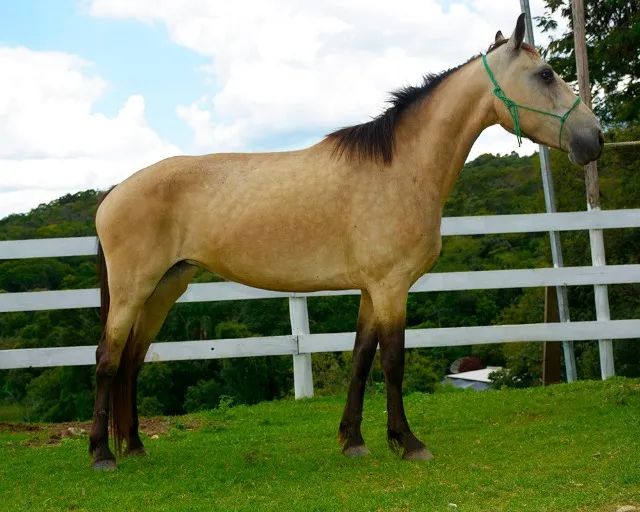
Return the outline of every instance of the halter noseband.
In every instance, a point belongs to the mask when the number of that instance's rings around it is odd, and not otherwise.
[[[486,71],[491,81],[494,86],[493,93],[496,97],[502,101],[508,110],[513,120],[514,130],[519,146],[522,144],[522,134],[519,117],[519,108],[560,119],[560,129],[558,142],[558,146],[561,147],[562,133],[565,122],[569,115],[581,101],[578,96],[572,106],[562,115],[544,111],[519,104],[507,97],[505,93],[498,83],[488,63],[486,54],[482,54],[482,60]]]

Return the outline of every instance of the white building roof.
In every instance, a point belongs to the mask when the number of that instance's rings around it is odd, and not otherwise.
[[[451,379],[457,379],[480,382],[487,383],[491,383],[489,378],[489,374],[495,371],[502,369],[501,367],[488,367],[483,369],[471,371],[452,374],[446,375],[445,379],[446,378]]]

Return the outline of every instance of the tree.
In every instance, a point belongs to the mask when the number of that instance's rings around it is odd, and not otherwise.
[[[596,113],[608,124],[628,125],[637,121],[640,117],[640,2],[636,0],[585,0],[585,23],[590,76]],[[570,29],[548,46],[544,53],[547,59],[557,72],[570,81],[576,80],[571,2],[567,0],[546,0],[546,13],[537,19],[538,25],[545,32],[556,29],[558,22],[552,18],[559,14],[567,21]]]

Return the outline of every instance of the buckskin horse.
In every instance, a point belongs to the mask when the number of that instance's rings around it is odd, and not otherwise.
[[[407,459],[430,459],[432,454],[410,429],[403,406],[404,338],[407,293],[412,284],[433,266],[441,250],[440,226],[443,206],[479,133],[497,123],[511,132],[567,152],[573,162],[582,165],[599,157],[604,142],[599,121],[532,47],[523,42],[525,27],[522,14],[509,40],[498,32],[489,50],[446,72],[426,76],[420,86],[403,88],[393,93],[387,110],[369,122],[337,130],[308,149],[286,152],[172,157],[141,170],[113,188],[101,202],[96,216],[101,274],[103,335],[96,352],[96,398],[89,446],[95,469],[115,469],[115,457],[109,447],[109,423],[117,452],[145,453],[138,431],[136,381],[146,353],[172,305],[180,297],[199,266],[244,285],[288,292],[359,289],[361,294],[351,380],[339,431],[343,454],[351,457],[368,453],[360,430],[366,377],[379,344],[386,384],[389,444]]]

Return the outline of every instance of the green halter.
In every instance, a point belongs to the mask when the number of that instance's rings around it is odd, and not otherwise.
[[[485,69],[491,81],[494,86],[493,93],[496,97],[502,101],[510,113],[514,124],[514,132],[517,138],[519,146],[522,144],[522,134],[519,117],[519,108],[560,119],[560,128],[558,144],[561,148],[562,132],[566,120],[570,114],[580,102],[580,98],[577,97],[572,106],[562,115],[557,114],[540,110],[519,104],[507,97],[505,93],[500,86],[488,64],[486,54],[482,54],[482,58]]]

